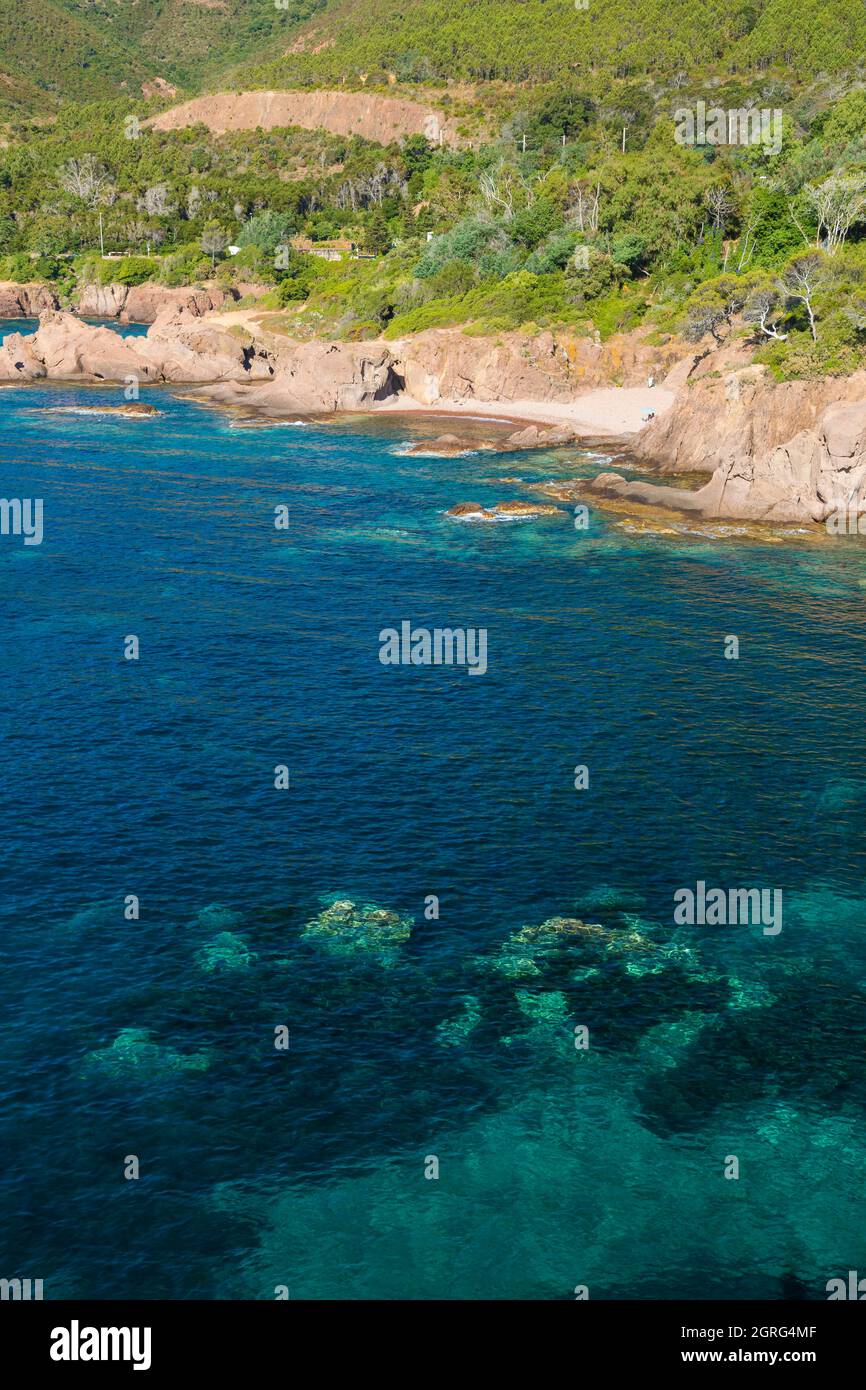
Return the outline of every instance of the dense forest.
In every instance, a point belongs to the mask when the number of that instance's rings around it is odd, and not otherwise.
[[[291,334],[364,338],[459,324],[467,334],[547,327],[603,337],[641,325],[659,335],[678,331],[706,344],[746,336],[779,377],[850,371],[866,355],[866,93],[856,73],[832,77],[862,38],[863,14],[805,0],[795,29],[775,0],[731,8],[651,4],[627,22],[622,4],[580,12],[562,0],[495,0],[482,4],[418,0],[393,12],[347,3],[318,10],[313,0],[298,0],[293,10],[249,5],[221,53],[227,62],[260,42],[272,44],[280,22],[313,35],[327,22],[334,42],[317,52],[299,51],[258,74],[271,80],[298,60],[313,64],[296,81],[323,81],[330,64],[376,55],[380,71],[355,69],[355,77],[386,93],[427,95],[452,119],[454,144],[433,147],[421,135],[387,145],[298,128],[213,134],[203,126],[158,133],[146,120],[167,101],[141,96],[139,67],[180,24],[176,3],[119,6],[109,0],[38,0],[33,15],[64,8],[73,23],[62,39],[71,62],[83,34],[98,33],[102,55],[86,73],[78,96],[119,47],[131,93],[95,101],[62,101],[55,112],[16,113],[0,151],[0,279],[50,282],[70,301],[84,282],[187,284],[214,279],[269,312],[269,324]],[[720,138],[704,127],[684,140],[679,112],[705,108],[756,118],[755,137]],[[174,66],[194,63],[194,44],[239,14],[238,2],[217,13],[197,7]],[[356,251],[330,263],[296,247],[342,239]],[[565,22],[575,24],[573,45],[562,43]],[[443,70],[475,82],[443,83]],[[148,42],[124,47],[132,32]]]
[[[866,8],[836,0],[802,0],[793,16],[789,0],[646,0],[639,6],[631,0],[471,0],[405,0],[396,7],[387,0],[340,0],[303,27],[290,52],[273,62],[251,66],[247,73],[260,85],[297,84],[304,80],[336,82],[387,71],[404,80],[545,80],[594,69],[615,77],[643,74],[663,76],[713,67],[719,75],[759,73],[776,65],[799,77],[850,71],[866,51]]]
[[[293,28],[320,9],[326,0],[238,0],[29,0],[0,6],[0,116],[19,113],[38,114],[55,109],[61,99],[84,100],[138,90],[140,82],[158,77],[190,90],[199,88],[211,74],[221,72],[246,59],[278,56]]]
[[[596,73],[612,78],[646,75],[655,78],[709,71],[722,78],[781,69],[801,82],[823,74],[853,74],[866,51],[866,8],[839,0],[801,0],[794,16],[787,0],[648,0],[639,7],[627,0],[424,0],[290,0],[28,0],[0,8],[0,112],[46,113],[64,98],[77,100],[136,92],[141,81],[160,77],[189,93],[217,86],[299,86],[307,83],[358,86],[396,78],[400,82],[546,81]]]

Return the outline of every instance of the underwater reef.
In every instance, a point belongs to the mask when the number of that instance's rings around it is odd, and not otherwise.
[[[87,1055],[84,1062],[84,1070],[123,1080],[138,1077],[145,1079],[173,1072],[201,1072],[208,1069],[209,1059],[206,1053],[183,1054],[170,1046],[153,1041],[150,1030],[143,1028],[127,1028],[122,1030],[112,1044],[105,1048],[95,1050]]]
[[[410,937],[413,924],[411,917],[369,903],[359,905],[350,899],[338,897],[327,904],[304,928],[301,934],[303,940],[319,946],[331,956],[346,959],[360,958],[377,962],[386,967],[395,964],[399,957],[399,949]]]

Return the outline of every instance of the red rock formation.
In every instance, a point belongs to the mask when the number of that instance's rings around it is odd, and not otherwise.
[[[0,319],[7,318],[36,317],[43,311],[60,308],[58,297],[51,287],[38,283],[20,284],[3,280],[0,284]]]
[[[186,309],[199,316],[220,308],[235,295],[215,286],[198,289],[191,287],[165,287],[148,282],[139,286],[129,287],[119,284],[83,286],[79,296],[78,311],[83,317],[119,317],[121,321],[150,324],[167,309]]]

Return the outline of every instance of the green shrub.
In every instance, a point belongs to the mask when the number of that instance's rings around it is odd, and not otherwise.
[[[136,286],[155,278],[160,268],[160,261],[156,259],[142,256],[129,256],[118,262],[104,263],[110,272],[110,281],[127,286]]]
[[[774,341],[760,348],[756,354],[756,360],[768,366],[776,379],[781,381],[829,376],[848,375],[864,364],[866,353],[856,326],[842,310],[835,310],[818,324],[818,342],[813,341],[811,334],[806,331],[791,332],[786,341]]]
[[[31,282],[39,278],[36,272],[34,262],[28,254],[22,253],[15,253],[0,257],[0,279],[20,284]]]
[[[210,277],[211,273],[210,259],[205,256],[197,244],[188,244],[163,257],[157,275],[157,282],[167,287],[179,287],[198,283]]]

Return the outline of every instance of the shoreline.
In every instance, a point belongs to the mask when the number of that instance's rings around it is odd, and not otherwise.
[[[0,350],[0,375],[5,383],[118,387],[131,380],[218,408],[241,424],[289,425],[295,422],[391,421],[411,434],[407,454],[449,457],[481,449],[500,454],[565,448],[606,453],[607,470],[580,484],[581,493],[614,496],[640,512],[646,504],[705,519],[812,525],[829,517],[866,479],[866,371],[838,382],[774,384],[764,368],[708,362],[701,378],[690,381],[687,356],[655,386],[650,366],[615,374],[637,385],[613,384],[593,366],[576,371],[570,357],[565,368],[544,339],[545,353],[532,357],[526,343],[491,343],[479,358],[480,347],[439,331],[393,348],[386,343],[278,342],[214,315],[166,314],[142,336],[125,337],[113,327],[96,327],[69,313],[42,314],[36,332],[7,335]],[[702,486],[660,485],[670,474],[705,476]],[[609,469],[614,457],[624,455],[634,479]]]
[[[592,482],[577,476],[554,483],[524,482],[524,489],[534,497],[566,506],[584,496],[587,503],[622,523],[628,533],[681,539],[685,536],[733,541],[747,540],[787,544],[824,539],[821,526],[754,518],[708,517],[662,500],[665,491],[678,492],[674,485],[658,485],[659,496],[651,501],[615,495],[592,487]],[[402,418],[440,420],[449,418],[498,426],[562,424],[562,415],[552,419],[506,413],[504,403],[467,403],[441,402],[434,405],[396,403],[360,409],[323,412],[281,411],[255,403],[246,404],[220,400],[201,390],[205,383],[159,383],[142,383],[142,395],[156,390],[216,410],[222,415],[280,424],[347,424],[373,419],[393,420],[396,425]],[[650,485],[658,470],[650,463],[631,454],[628,436],[586,434],[565,444],[536,444],[498,451],[504,454],[572,448],[578,450],[615,449],[609,461],[633,471],[639,471]],[[0,383],[0,388],[14,390],[38,386],[98,390],[115,389],[120,383],[64,378],[42,378],[36,381]],[[500,407],[495,415],[475,413],[479,406],[486,410],[489,404]],[[468,443],[467,453],[486,452]],[[539,401],[537,410],[547,410],[547,404]]]
[[[613,442],[623,442],[640,432],[646,422],[641,416],[651,410],[656,418],[666,413],[674,403],[675,393],[660,387],[619,387],[593,388],[569,402],[532,400],[524,398],[508,401],[491,401],[442,399],[428,405],[408,395],[373,405],[369,413],[376,415],[398,415],[463,418],[492,423],[512,423],[525,426],[568,427],[589,438]]]

